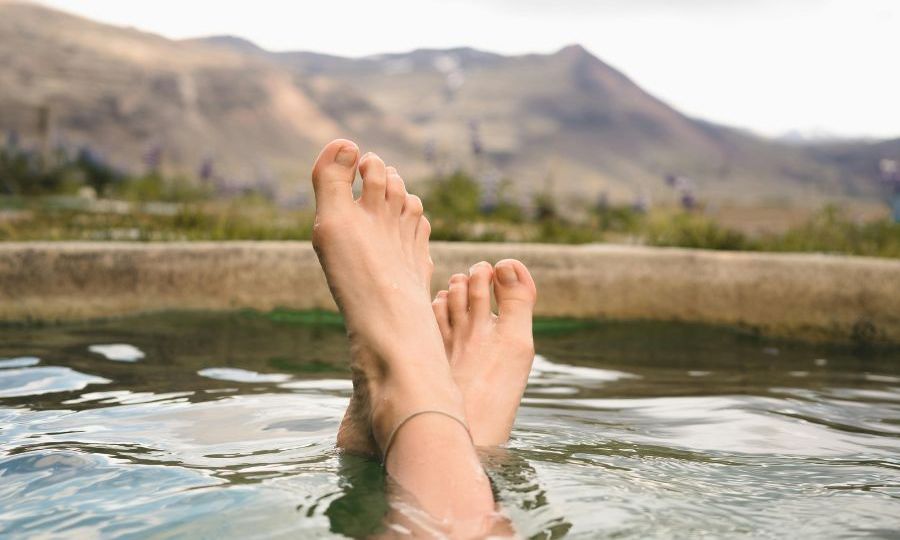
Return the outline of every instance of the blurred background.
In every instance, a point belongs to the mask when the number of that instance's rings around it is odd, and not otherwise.
[[[320,146],[334,137],[349,137],[397,166],[411,190],[423,195],[436,239],[481,241],[604,242],[744,250],[813,251],[900,257],[900,71],[896,65],[900,5],[891,0],[743,0],[725,3],[711,0],[436,1],[253,2],[68,0],[0,2],[0,240],[141,240],[307,239],[314,205],[307,175]]]

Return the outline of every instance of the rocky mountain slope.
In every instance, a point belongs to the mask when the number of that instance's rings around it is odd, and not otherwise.
[[[147,166],[148,155],[157,156],[165,168],[192,176],[206,160],[221,176],[237,183],[275,182],[284,195],[302,189],[319,145],[336,136],[352,137],[396,164],[411,182],[462,166],[491,184],[504,177],[521,197],[545,189],[590,200],[604,194],[615,200],[630,200],[641,194],[659,199],[674,195],[663,179],[668,175],[690,177],[701,199],[737,201],[788,200],[814,204],[831,197],[871,197],[877,193],[877,163],[885,157],[900,157],[900,143],[851,143],[810,148],[766,140],[741,131],[689,118],[642,90],[628,78],[578,46],[567,47],[554,54],[507,57],[470,49],[428,50],[355,59],[300,52],[272,53],[236,37],[175,41],[129,29],[108,26],[30,4],[0,1],[0,130],[14,132],[27,141],[48,141],[70,147],[89,146],[120,167],[137,171]]]

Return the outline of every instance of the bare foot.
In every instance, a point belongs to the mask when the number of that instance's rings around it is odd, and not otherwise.
[[[480,262],[470,269],[469,275],[457,274],[450,278],[449,289],[438,293],[432,305],[442,336],[454,379],[463,394],[467,418],[475,444],[479,446],[494,446],[507,442],[513,425],[518,407],[526,386],[534,355],[532,331],[532,315],[536,297],[536,288],[530,273],[521,262],[509,259],[498,262],[493,269],[488,262]],[[491,308],[491,285],[500,315],[493,314]]]
[[[357,171],[358,147],[348,140],[336,140],[326,146],[318,157],[312,173],[316,199],[316,219],[313,235],[313,242],[335,300],[345,318],[351,345],[354,394],[338,436],[338,446],[352,451],[371,452],[373,447],[382,451],[389,435],[399,420],[416,411],[438,409],[462,418],[464,414],[461,394],[452,382],[440,332],[431,310],[428,286],[433,266],[428,255],[429,222],[422,216],[422,201],[406,192],[402,179],[377,156],[370,153],[359,159],[358,167],[363,179],[362,196],[354,201],[351,187]]]
[[[431,309],[427,286],[433,268],[427,254],[428,223],[422,216],[421,201],[407,194],[402,179],[377,156],[369,153],[358,161],[363,183],[362,196],[355,202],[351,188],[357,171],[358,148],[351,141],[337,140],[327,145],[318,157],[312,173],[316,199],[316,219],[312,240],[335,300],[344,316],[351,344],[354,396],[348,414],[352,428],[341,429],[338,444],[342,446],[374,444],[381,453],[389,476],[388,492],[396,495],[387,518],[390,530],[402,530],[417,538],[431,531],[452,538],[479,538],[510,530],[509,524],[497,515],[488,479],[481,466],[467,428],[462,397],[451,374],[440,331]]]

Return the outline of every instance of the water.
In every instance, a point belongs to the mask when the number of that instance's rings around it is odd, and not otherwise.
[[[645,538],[750,537],[754,538],[899,537],[900,532],[900,351],[816,347],[761,340],[735,332],[685,325],[607,323],[593,326],[551,323],[539,327],[535,368],[508,452],[484,457],[504,509],[524,536],[539,538]],[[332,441],[349,394],[346,366],[348,352],[341,328],[334,319],[279,313],[269,316],[249,314],[173,314],[69,326],[0,329],[0,537],[245,538],[311,538],[366,535],[377,530],[386,505],[379,464],[335,453]]]

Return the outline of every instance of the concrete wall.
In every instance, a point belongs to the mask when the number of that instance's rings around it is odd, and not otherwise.
[[[539,288],[538,315],[627,319],[677,320],[751,327],[765,334],[842,341],[900,342],[900,261],[892,260],[819,255],[743,253],[601,245],[579,247],[517,244],[433,243],[432,254],[437,266],[433,286],[442,288],[451,272],[466,271],[471,264],[483,259],[493,262],[507,257],[518,258],[531,268]],[[299,242],[230,242],[222,243],[0,243],[0,321],[85,319],[171,309],[271,309],[276,307],[335,309],[311,245]]]

